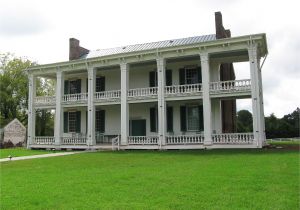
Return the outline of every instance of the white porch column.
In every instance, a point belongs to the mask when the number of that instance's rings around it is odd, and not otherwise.
[[[28,108],[28,123],[27,142],[27,148],[30,148],[30,145],[33,144],[35,136],[35,125],[36,115],[36,111],[34,107],[34,102],[36,94],[36,79],[34,75],[33,74],[29,74],[28,76],[29,80],[29,89]]]
[[[251,86],[252,103],[253,121],[253,126],[254,140],[255,140],[258,147],[259,147],[260,149],[265,141],[264,120],[263,105],[262,88],[261,83],[260,66],[259,68],[260,63],[260,59],[258,58],[257,51],[257,47],[255,44],[251,44],[248,50],[250,66]]]
[[[61,103],[62,103],[62,99],[64,92],[64,74],[61,70],[57,70],[56,78],[57,76],[56,85],[56,101],[55,120],[54,134],[55,140],[55,145],[57,145],[57,146],[61,144],[61,140],[63,132],[63,109]]]
[[[157,65],[158,93],[158,125],[159,143],[160,147],[163,145],[165,145],[166,129],[166,104],[164,96],[165,82],[165,71],[166,61],[164,58],[160,57],[158,57],[156,61],[157,61]]]
[[[122,63],[120,64],[121,76],[121,145],[127,145],[128,141],[129,131],[129,105],[127,99],[127,92],[129,88],[129,65],[126,63]]]
[[[89,66],[87,70],[88,72],[88,117],[88,121],[87,140],[87,144],[90,145],[96,145],[95,132],[95,112],[94,99],[95,87],[96,75],[96,71],[94,68],[90,67]]]
[[[200,53],[201,64],[202,80],[203,100],[203,106],[204,126],[204,145],[211,145],[212,143],[212,123],[211,104],[210,94],[209,92],[210,86],[209,81],[210,83],[210,72],[209,57],[208,53]]]

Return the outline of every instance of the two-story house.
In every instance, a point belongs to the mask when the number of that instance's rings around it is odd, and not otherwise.
[[[260,59],[267,55],[266,34],[256,34],[234,37],[223,26],[221,13],[217,11],[215,15],[216,25],[216,34],[169,40],[100,50],[90,51],[80,46],[78,40],[70,38],[70,48],[69,61],[35,66],[28,69],[29,83],[28,148],[87,149],[115,148],[128,149],[190,149],[213,148],[261,148],[265,143],[265,135],[262,82],[260,63]],[[236,99],[247,98],[252,100],[253,124],[253,133],[236,133]],[[54,136],[35,136],[35,113],[37,109],[50,109],[55,110]],[[56,96],[37,97],[35,81],[37,77],[51,78],[56,80]],[[250,78],[236,80],[233,66],[233,62],[249,62]]]

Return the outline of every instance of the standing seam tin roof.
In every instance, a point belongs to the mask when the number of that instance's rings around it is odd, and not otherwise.
[[[88,58],[101,57],[111,55],[120,54],[125,53],[142,51],[147,50],[164,48],[169,47],[179,46],[193,44],[211,41],[216,40],[216,38],[215,34],[211,34],[209,35],[197,36],[193,37],[183,38],[179,39],[169,40],[155,42],[140,44],[131,45],[120,47],[104,49],[94,50],[96,51],[91,51],[87,54],[81,57],[84,58]]]

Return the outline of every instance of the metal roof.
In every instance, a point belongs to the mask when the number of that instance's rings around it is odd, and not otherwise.
[[[214,34],[209,34],[211,35],[206,35],[177,39],[161,41],[148,43],[131,45],[120,47],[104,49],[94,50],[96,51],[91,51],[87,54],[81,57],[84,58],[88,58],[101,57],[111,55],[135,52],[147,50],[164,48],[169,47],[180,46],[193,44],[211,41],[216,40],[216,35]]]

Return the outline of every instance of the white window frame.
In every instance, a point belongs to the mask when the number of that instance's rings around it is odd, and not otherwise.
[[[76,133],[76,120],[77,116],[76,113],[77,115],[76,111],[69,111],[68,114],[68,132],[71,133]],[[72,123],[72,127],[74,123],[74,128],[75,129],[71,128],[70,124],[71,126],[71,121]],[[71,117],[73,117],[72,114],[73,116],[74,114],[74,119],[70,119],[70,115]]]
[[[189,105],[187,106],[186,107],[186,130],[192,132],[197,132],[201,131],[199,129],[200,118],[199,120],[199,110],[198,105]],[[197,129],[190,129],[189,120],[188,109],[191,108],[196,108],[198,113],[198,117],[197,115],[198,120],[198,124]]]
[[[198,83],[197,79],[198,81],[198,75],[197,66],[187,66],[189,67],[185,67],[185,84],[197,84]],[[188,71],[190,70],[194,70],[196,74],[196,78],[197,76],[196,81],[197,82],[192,83],[188,83],[188,81],[187,83],[188,79],[192,79],[193,78],[188,78]]]
[[[76,85],[76,82],[78,80],[69,80],[69,91],[68,89],[69,94],[78,94],[76,93],[71,93],[71,82],[75,82]],[[76,86],[75,84],[75,89],[77,90]],[[81,90],[78,91],[81,92]]]

